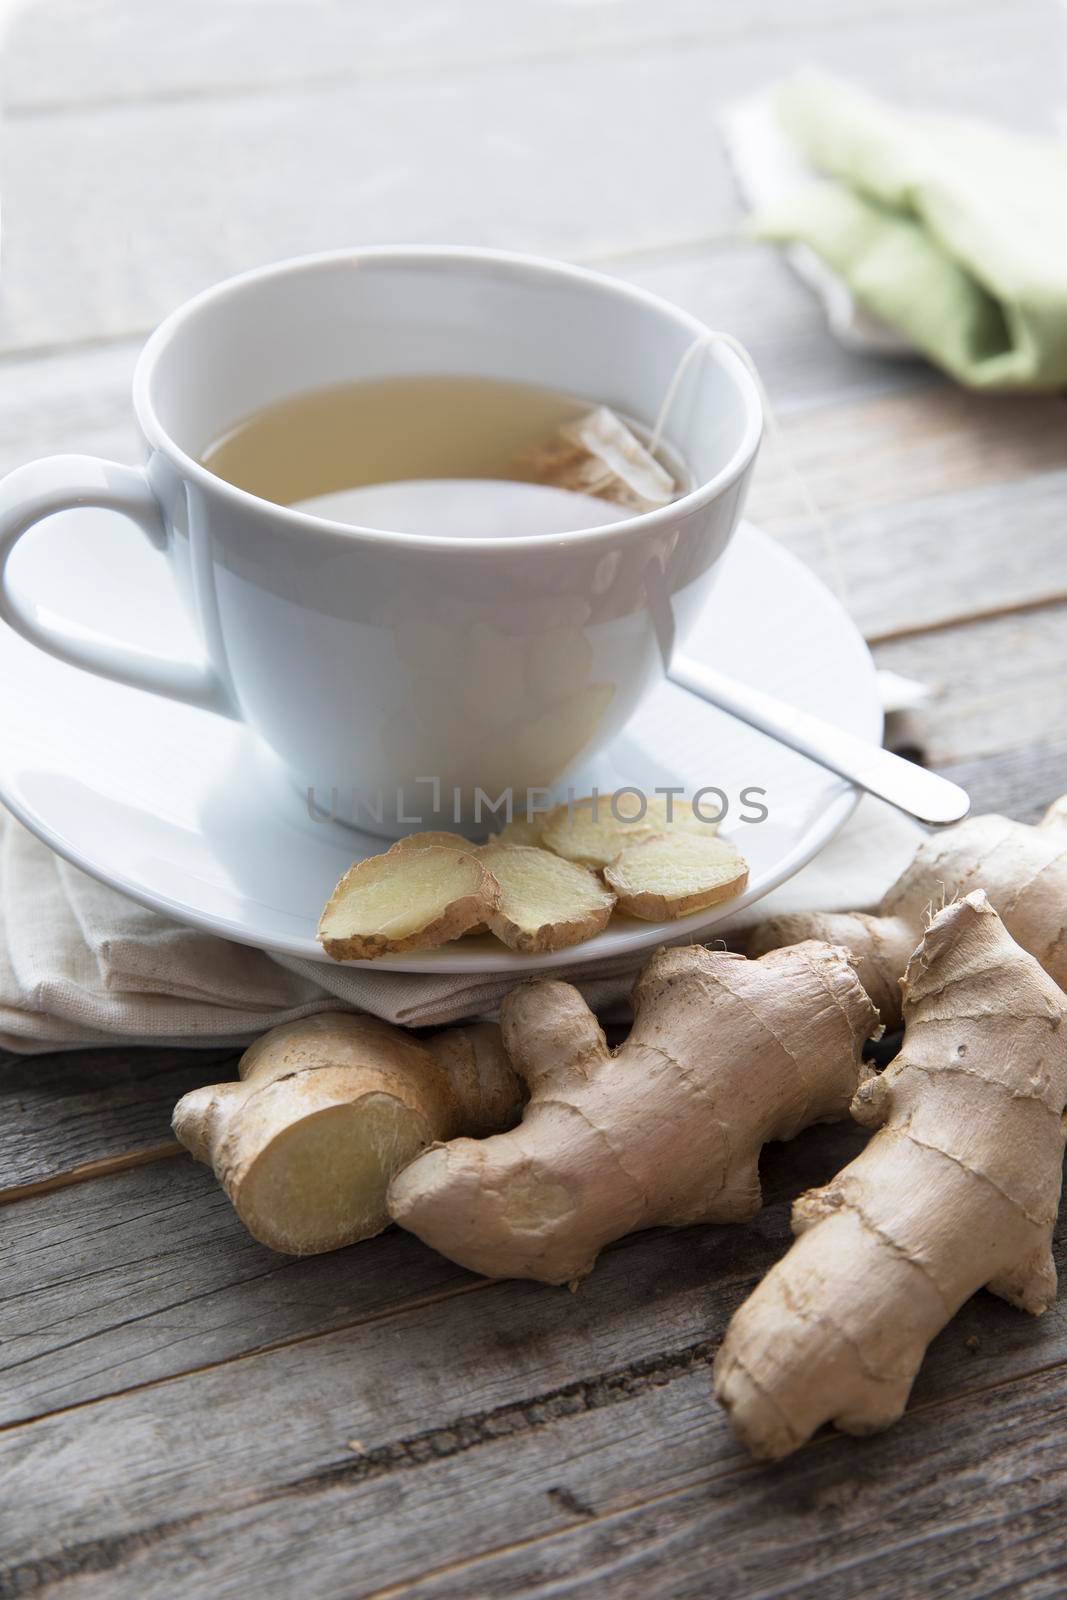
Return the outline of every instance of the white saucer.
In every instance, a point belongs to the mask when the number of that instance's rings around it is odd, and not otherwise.
[[[314,935],[320,910],[337,879],[354,858],[383,849],[380,839],[310,817],[305,804],[258,738],[234,722],[90,676],[47,657],[0,624],[0,798],[33,832],[77,867],[150,907],[193,926],[277,953],[325,961]],[[858,801],[853,787],[665,682],[648,699],[591,775],[607,793],[618,784],[719,786],[734,807],[721,831],[735,840],[751,864],[746,894],[684,921],[659,925],[618,918],[593,941],[545,956],[523,957],[484,937],[373,964],[379,969],[463,973],[558,968],[655,946],[668,935],[701,934],[789,878],[835,835]],[[882,717],[871,658],[856,628],[829,592],[792,556],[747,523],[738,532],[686,650],[872,741],[880,738]],[[49,613],[187,659],[190,635],[162,560],[126,522],[110,513],[83,509],[55,517],[22,542],[9,570],[19,591],[49,595]],[[738,793],[748,785],[765,789],[769,820],[755,824],[739,821]]]

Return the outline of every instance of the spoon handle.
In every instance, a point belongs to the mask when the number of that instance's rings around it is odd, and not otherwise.
[[[803,711],[687,657],[675,653],[666,672],[671,681],[930,826],[943,826],[961,821],[970,809],[970,798],[961,787],[866,740],[857,737],[812,714]]]

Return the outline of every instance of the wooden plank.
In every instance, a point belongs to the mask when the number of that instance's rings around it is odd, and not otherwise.
[[[191,1513],[157,1500],[152,1521],[118,1534],[110,1494],[96,1499],[97,1517],[84,1538],[76,1528],[37,1555],[5,1554],[0,1593],[27,1594],[56,1582],[75,1593],[120,1596],[178,1592],[191,1595],[249,1593],[357,1596],[512,1541],[563,1531],[592,1507],[639,1497],[651,1466],[677,1489],[707,1465],[710,1406],[702,1352],[681,1354],[674,1363],[632,1364],[601,1380],[561,1385],[529,1406],[501,1405],[454,1418],[449,1428],[427,1428],[379,1449],[357,1435],[346,1446],[339,1436],[333,1459],[316,1478],[289,1477],[267,1500],[257,1495]],[[610,1472],[597,1488],[575,1460],[577,1441],[586,1464]],[[0,1518],[18,1535],[21,1507],[0,1508]],[[265,1442],[255,1434],[244,1440],[246,1450],[257,1455]],[[736,1458],[719,1424],[719,1444]]]
[[[1067,1380],[1060,1369],[1007,1389],[1001,1388],[913,1416],[902,1430],[868,1441],[829,1440],[775,1471],[753,1469],[697,1482],[666,1496],[628,1501],[612,1495],[615,1473],[595,1479],[586,1459],[589,1429],[561,1423],[556,1448],[556,1476],[565,1476],[576,1511],[569,1528],[552,1538],[514,1539],[490,1558],[443,1564],[423,1581],[360,1593],[420,1600],[477,1595],[483,1600],[509,1600],[518,1595],[588,1596],[610,1593],[614,1600],[642,1600],[646,1595],[748,1597],[788,1594],[802,1600],[986,1600],[1012,1592],[1033,1598],[1062,1596],[1067,1568],[1061,1517],[1067,1474],[1056,1437],[1067,1418]],[[678,1437],[700,1404],[698,1380],[693,1376],[666,1393],[675,1406],[638,1404],[660,1436]],[[351,1538],[330,1536],[320,1522],[328,1577],[340,1579],[334,1551]],[[624,1443],[637,1447],[641,1419],[634,1416]],[[206,1559],[212,1546],[194,1537],[186,1545]],[[248,1565],[263,1558],[246,1552]],[[153,1571],[150,1555],[141,1570]]]
[[[1023,821],[1037,821],[1050,804],[1067,790],[1067,739],[1041,740],[1028,748],[1013,750],[1008,755],[945,764],[939,770],[969,791],[975,813],[995,811]]]
[[[207,1169],[185,1160],[118,1174],[105,1181],[36,1198],[0,1214],[0,1242],[10,1260],[0,1301],[0,1321],[6,1330],[0,1353],[0,1424],[90,1399],[381,1314],[383,1309],[446,1292],[466,1292],[476,1280],[398,1231],[340,1254],[297,1261],[269,1252],[247,1236]],[[792,1147],[786,1160],[772,1158],[765,1184],[768,1200],[780,1200],[773,1225],[785,1229],[781,1200],[824,1179],[863,1143],[859,1131],[845,1124]]]
[[[101,1539],[119,1551],[165,1541],[191,1518],[196,1525],[272,1496],[312,1495],[338,1477],[348,1477],[353,1453],[381,1462],[419,1460],[453,1452],[446,1435],[478,1444],[494,1437],[494,1418],[506,1413],[510,1433],[563,1411],[587,1409],[582,1394],[624,1391],[630,1375],[644,1387],[703,1365],[733,1309],[785,1243],[785,1205],[779,1202],[746,1226],[640,1236],[608,1253],[578,1295],[523,1283],[491,1284],[474,1297],[442,1298],[347,1328],[9,1428],[0,1433],[0,1507],[9,1526],[4,1545],[12,1562],[50,1562],[58,1551]],[[938,1340],[923,1373],[919,1399],[930,1400],[1023,1376],[1067,1359],[1067,1308],[1058,1306],[1037,1322],[980,1296]],[[737,1461],[737,1449],[705,1396],[702,1448],[704,1467]],[[677,1468],[662,1432],[654,1442],[664,1462],[657,1476],[644,1467],[640,1482],[653,1493]],[[451,1535],[463,1553],[468,1532],[460,1518]],[[965,1342],[975,1326],[981,1330],[975,1352]],[[80,1463],[92,1461],[90,1494]]]
[[[920,749],[927,764],[939,767],[991,758],[1008,758],[1016,751],[1067,744],[1067,605],[1060,604],[875,645],[874,654],[877,665],[918,679],[932,687],[936,696],[922,709],[894,719],[890,735],[895,745],[910,744]],[[1067,765],[1060,778],[1067,787]]]
[[[756,37],[599,58],[567,57],[291,91],[270,97],[203,100],[194,111],[166,101],[11,120],[6,129],[5,290],[0,345],[4,350],[142,332],[185,296],[221,276],[258,262],[347,242],[453,240],[585,257],[697,239],[735,227],[741,213],[717,130],[724,101],[765,84],[796,65],[796,37],[772,28]],[[1052,7],[1038,0],[1027,50],[1018,50],[1020,18],[991,3],[968,13],[965,30],[958,11],[938,12],[924,24],[924,50],[891,13],[857,21],[846,30],[828,23],[819,36],[819,56],[828,69],[869,74],[883,89],[918,101],[1044,115],[1054,101]],[[8,63],[10,79],[22,77],[16,52]]]
[[[563,1391],[642,1361],[660,1365],[707,1337],[709,1301],[718,1315],[738,1298],[723,1287],[722,1260],[738,1243],[723,1230],[723,1240],[689,1234],[684,1241],[646,1240],[608,1254],[590,1284],[575,1296],[529,1284],[494,1285],[476,1295],[477,1309],[451,1299],[247,1358],[6,1429],[0,1436],[0,1543],[8,1561],[48,1561],[59,1549],[99,1538],[125,1540],[160,1521],[198,1517],[209,1506],[233,1508],[297,1482],[315,1479],[364,1452],[408,1454],[410,1441],[507,1408],[534,1406]],[[744,1261],[745,1284],[754,1259],[750,1248]],[[91,1490],[82,1463],[93,1460]],[[720,1281],[710,1295],[703,1288],[710,1276]]]
[[[820,510],[830,517],[861,507],[865,512],[914,500],[1019,480],[1067,467],[1067,398],[1060,396],[983,395],[965,390],[947,381],[865,400],[791,410],[780,418],[781,442],[768,438],[749,503],[750,514],[770,532],[786,534],[807,520],[789,469],[800,473]]]
[[[848,511],[830,519],[829,533],[845,583],[850,613],[869,640],[878,642],[967,619],[1067,599],[1067,547],[1062,536],[1062,509],[1067,486],[1067,470],[1056,470],[1017,481],[918,498],[884,508]],[[834,576],[823,532],[808,526],[779,535],[783,542],[831,584]]]
[[[208,1170],[184,1158],[25,1201],[0,1213],[0,1248],[8,1259],[0,1296],[0,1426],[335,1328],[351,1327],[418,1300],[487,1286],[397,1230],[343,1252],[299,1261],[277,1255],[249,1239]],[[786,1205],[798,1191],[824,1181],[862,1145],[865,1136],[847,1123],[767,1153],[764,1182],[769,1211],[760,1238],[785,1242]],[[672,1239],[665,1248],[670,1255],[683,1244]]]
[[[143,460],[143,448],[134,419],[131,400],[132,376],[141,340],[0,360],[0,473],[40,456],[68,452],[95,454],[122,461]]]
[[[714,111],[695,72],[687,87],[675,84],[670,63],[622,61],[553,64],[551,71],[512,65],[472,78],[417,80],[298,92],[277,99],[209,102],[192,118],[183,106],[144,106],[12,122],[7,132],[5,291],[0,340],[2,349],[145,332],[178,301],[215,280],[260,262],[346,244],[448,240],[564,254],[609,251],[732,226],[739,213],[731,177],[716,139]],[[686,105],[662,115],[673,87]],[[603,122],[603,142],[587,139],[589,123]],[[62,250],[56,248],[55,217],[63,217]]]
[[[381,1597],[559,1594],[750,1596],[784,1593],[857,1597],[991,1595],[1004,1583],[1063,1560],[1061,1522],[1067,1470],[1059,1440],[1067,1415],[1067,1374],[1061,1364],[1016,1382],[973,1383],[919,1403],[894,1431],[866,1441],[824,1436],[774,1470],[747,1463],[709,1393],[710,1339],[652,1360],[637,1360],[590,1380],[582,1376],[517,1405],[505,1401],[379,1446],[358,1434],[311,1475],[294,1474],[271,1490],[238,1490],[233,1482],[190,1513],[159,1484],[154,1520],[119,1534],[114,1528],[121,1511],[106,1479],[93,1485],[96,1518],[88,1538],[72,1525],[63,1543],[14,1560],[0,1576],[10,1594],[24,1594],[60,1581],[72,1595],[120,1600],[153,1592],[221,1596],[244,1594]],[[167,1476],[175,1424],[144,1409],[138,1426],[156,1471]],[[241,1441],[250,1456],[272,1448],[261,1432]],[[205,1437],[204,1470],[212,1477],[216,1440]],[[335,1414],[321,1421],[338,1436],[345,1423]],[[56,1455],[57,1475],[73,1464],[73,1456]]]
[[[22,1202],[0,1211],[0,1251],[6,1263],[0,1298],[0,1426],[340,1327],[354,1327],[376,1317],[439,1295],[464,1293],[485,1284],[396,1230],[348,1251],[303,1259],[281,1256],[248,1236],[209,1170],[184,1156]]]
[[[164,0],[96,0],[90,9],[78,0],[39,1],[15,17],[8,48],[18,70],[9,75],[7,116],[49,113],[60,107],[164,97],[270,93],[296,83],[350,83],[387,76],[439,74],[450,68],[523,60],[669,50],[773,32],[802,40],[807,51],[822,31],[847,35],[875,9],[861,0],[814,0],[801,11],[789,0],[753,0],[742,9],[707,6],[704,0],[666,0],[652,8],[637,0],[616,0],[609,6],[512,0],[507,7],[485,0],[409,0],[401,14],[384,11],[375,0],[256,0],[255,7],[232,0],[185,0],[179,13]],[[972,12],[961,0],[898,0],[880,11],[901,32],[928,25],[933,13],[955,19]],[[1042,26],[1049,7],[1031,3],[1019,8],[1020,26]]]
[[[0,1201],[177,1151],[169,1125],[175,1100],[194,1086],[235,1075],[238,1055],[232,1048],[197,1051],[122,1049],[65,1052],[28,1058],[0,1053]]]

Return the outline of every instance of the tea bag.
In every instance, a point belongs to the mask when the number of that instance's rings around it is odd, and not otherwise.
[[[638,513],[664,506],[675,498],[679,489],[673,478],[615,413],[603,406],[561,426],[551,442],[525,450],[515,466],[524,476],[542,484],[573,491],[610,501]]]

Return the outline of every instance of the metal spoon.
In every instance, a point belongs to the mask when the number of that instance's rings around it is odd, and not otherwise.
[[[651,562],[645,574],[650,609],[666,675],[672,682],[930,826],[940,827],[958,822],[968,814],[971,800],[963,788],[873,743],[846,732],[827,721],[676,652],[674,618],[658,566]]]

